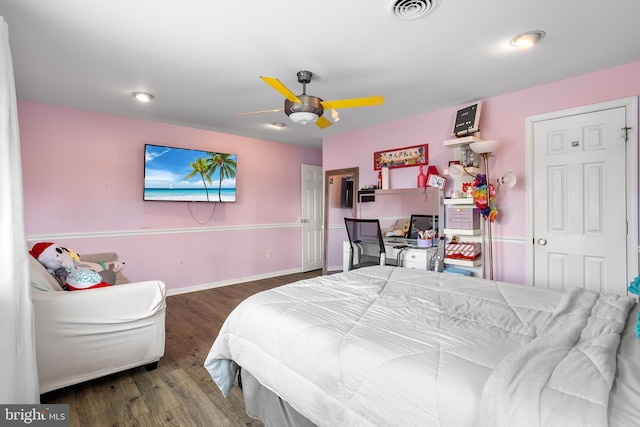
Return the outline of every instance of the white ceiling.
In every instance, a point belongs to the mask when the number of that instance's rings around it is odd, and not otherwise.
[[[439,0],[431,13],[417,20],[399,20],[390,13],[390,0],[237,0],[0,0],[0,13],[8,23],[18,97],[22,99],[319,148],[324,137],[474,101],[634,61],[640,59],[640,1],[634,0]],[[383,106],[339,110],[341,120],[327,129],[292,124],[283,112],[244,116],[237,113],[283,108],[284,98],[260,79],[261,75],[277,78],[296,94],[303,92],[295,74],[302,69],[315,73],[306,93],[328,100],[381,95],[386,99]],[[508,40],[516,34],[531,30],[544,30],[548,35],[534,48],[525,52],[509,47]],[[152,92],[156,98],[149,104],[138,104],[130,94],[134,91]],[[280,121],[288,125],[279,131],[267,124]]]

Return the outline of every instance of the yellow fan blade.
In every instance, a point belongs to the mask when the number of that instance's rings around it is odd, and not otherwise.
[[[261,76],[259,77],[281,94],[287,99],[292,102],[302,103],[300,99],[276,78]]]
[[[384,98],[381,96],[373,96],[371,97],[355,98],[339,100],[326,101],[320,102],[324,109],[337,109],[348,108],[361,107],[382,105],[384,102]]]
[[[316,122],[315,124],[320,128],[325,128],[332,125],[332,123],[327,119],[323,116],[320,116]]]
[[[283,109],[273,109],[271,110],[266,110],[251,112],[243,113],[239,113],[235,115],[237,116],[241,116],[258,114],[269,113],[281,112],[285,110]]]

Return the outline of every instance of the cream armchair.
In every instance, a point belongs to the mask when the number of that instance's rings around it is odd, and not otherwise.
[[[149,369],[154,368],[164,353],[165,337],[165,284],[160,281],[150,281],[131,283],[118,271],[116,286],[70,292],[64,291],[54,277],[34,257],[30,256],[31,294],[34,308],[36,351],[40,389],[42,393],[128,369],[145,365]],[[83,261],[104,262],[117,260],[116,253],[82,256]]]

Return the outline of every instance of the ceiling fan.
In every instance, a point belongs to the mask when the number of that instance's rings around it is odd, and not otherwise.
[[[341,108],[348,108],[383,105],[384,101],[383,96],[377,96],[327,101],[323,101],[321,98],[306,94],[306,84],[310,83],[313,74],[309,71],[299,71],[297,74],[298,80],[303,86],[303,91],[301,95],[296,95],[276,78],[260,76],[261,79],[285,97],[284,109],[267,110],[248,113],[242,113],[237,115],[245,115],[284,111],[287,116],[295,123],[303,125],[314,123],[320,128],[325,128],[333,124],[323,115],[324,110],[332,110],[332,118],[337,122],[338,116],[336,109]]]

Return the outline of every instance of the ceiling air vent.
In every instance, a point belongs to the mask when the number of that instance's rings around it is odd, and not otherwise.
[[[425,16],[435,9],[439,0],[391,0],[389,4],[391,13],[397,18],[401,20],[413,20]]]

